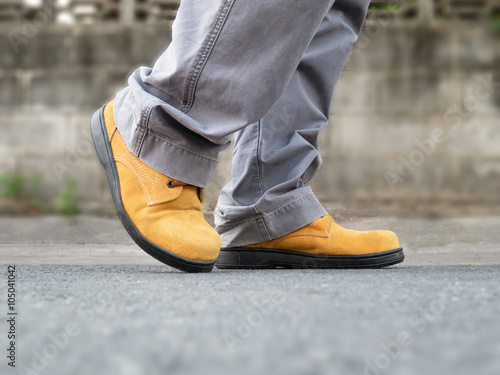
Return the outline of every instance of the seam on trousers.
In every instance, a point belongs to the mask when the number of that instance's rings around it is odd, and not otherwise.
[[[182,102],[182,111],[185,113],[189,111],[193,104],[195,90],[202,71],[211,53],[229,13],[235,0],[224,0],[217,14],[214,22],[211,27],[210,31],[203,43],[199,53],[188,77],[185,89],[185,93]]]
[[[262,182],[263,181],[261,167],[259,156],[260,156],[261,126],[261,120],[259,120],[257,124],[257,138],[256,157],[257,177],[260,189],[261,195],[264,195],[264,188]]]
[[[134,142],[132,153],[136,154],[134,155],[139,155],[143,145],[145,136],[146,134],[146,130],[139,125],[136,128],[136,136]]]
[[[266,234],[268,238],[271,239],[271,236],[265,222],[264,217],[261,212],[256,208],[258,207],[254,207],[255,211],[257,212],[260,217],[256,218],[255,221],[258,224],[262,224],[258,226],[261,227],[265,230],[265,234],[263,233],[261,228],[261,233],[264,237]]]
[[[139,155],[145,133],[145,128],[142,123],[143,123],[143,114],[142,112],[138,124],[132,124],[137,125],[134,131],[132,142],[130,150],[135,156]],[[129,98],[133,106],[138,107],[137,102],[135,96],[132,91],[129,91]]]
[[[142,149],[146,135],[149,131],[149,121],[151,114],[153,108],[161,102],[157,101],[151,101],[145,108],[142,112],[139,124],[137,124],[137,129],[141,130],[141,136],[136,139],[134,146],[135,150],[134,154],[138,156],[142,150]],[[135,96],[134,99],[135,102]]]
[[[259,217],[245,221],[239,222],[238,225],[249,222],[255,222],[260,230],[262,236],[265,237],[272,238],[267,227],[264,219],[264,215],[260,212],[256,206],[253,206],[254,210]],[[260,145],[261,125],[260,119],[257,123],[257,143],[255,159],[257,171],[257,177],[260,190],[261,194],[264,195],[264,192],[262,184],[261,172],[261,168],[259,160]],[[265,232],[264,234],[263,229]]]
[[[266,224],[265,226],[265,221],[261,218],[259,218],[256,222],[258,226],[261,233],[262,237],[266,238],[266,236],[268,240],[272,240],[272,237],[268,230]],[[266,230],[265,231],[265,233],[263,233],[262,229]],[[259,225],[260,224],[262,225]]]
[[[162,103],[158,100],[153,100],[142,110],[139,125],[140,125],[145,129],[149,128],[148,127],[148,121],[150,117],[151,112],[155,105],[160,104]],[[134,98],[134,103],[135,101],[135,96]]]

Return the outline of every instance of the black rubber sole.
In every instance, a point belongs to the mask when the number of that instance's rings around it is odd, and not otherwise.
[[[120,189],[118,174],[111,147],[107,134],[104,118],[104,110],[105,106],[103,106],[92,115],[91,122],[91,132],[94,145],[98,157],[106,173],[114,204],[118,216],[123,226],[131,237],[142,250],[159,261],[177,269],[187,272],[210,272],[215,265],[215,261],[208,262],[192,260],[182,257],[163,248],[150,241],[144,237],[130,219],[123,206]]]
[[[216,267],[222,269],[262,269],[285,268],[315,268],[322,269],[335,268],[339,269],[354,268],[380,268],[389,266],[400,263],[404,260],[404,254],[402,248],[366,255],[320,255],[294,251],[262,248],[223,248],[220,253],[216,263]]]

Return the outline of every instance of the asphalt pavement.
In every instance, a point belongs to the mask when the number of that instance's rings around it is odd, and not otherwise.
[[[357,229],[379,227],[394,229],[398,232],[406,249],[407,260],[401,265],[379,270],[260,270],[246,271],[216,270],[209,274],[186,274],[165,266],[146,256],[130,241],[117,220],[82,216],[70,219],[50,216],[42,218],[0,218],[0,260],[5,286],[8,280],[8,265],[16,265],[16,368],[8,367],[6,355],[2,355],[0,374],[48,374],[52,375],[107,374],[244,374],[382,374],[499,375],[500,368],[500,257],[498,232],[500,217],[473,217],[453,219],[367,218],[349,220],[344,224]],[[3,292],[0,297],[2,353],[8,353],[8,294]]]

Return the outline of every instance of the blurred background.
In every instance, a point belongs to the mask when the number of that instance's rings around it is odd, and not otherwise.
[[[357,207],[434,207],[445,204],[450,209],[473,207],[496,211],[500,205],[500,0],[374,0],[371,4],[366,23],[338,85],[331,109],[331,125],[321,133],[323,167],[312,183],[319,197],[326,202],[348,202]],[[0,214],[36,214],[57,212],[70,215],[75,213],[112,214],[113,209],[104,174],[94,154],[88,129],[90,114],[124,86],[128,75],[139,65],[150,65],[169,43],[178,0],[1,0],[0,6]],[[226,150],[207,190],[206,211],[213,206],[220,188],[228,181],[231,150]]]

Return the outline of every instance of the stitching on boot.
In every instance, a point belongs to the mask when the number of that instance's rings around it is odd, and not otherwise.
[[[290,238],[311,235],[309,236],[315,237],[326,238],[330,236],[332,227],[332,222],[330,219],[329,223],[328,228],[324,230],[321,234],[316,230],[306,229],[302,228],[285,236],[277,241],[274,245],[273,248],[275,248],[283,241]]]
[[[123,157],[116,157],[116,161],[118,161],[127,166],[134,176],[141,187],[147,199],[148,205],[153,205],[157,203],[163,203],[163,200],[168,199],[179,196],[181,192],[182,188],[180,186],[179,190],[175,191],[171,194],[166,196],[155,199],[153,199],[150,192],[141,175],[141,172],[147,175],[150,180],[150,176],[144,170],[138,171],[137,167],[141,168],[140,167],[135,160],[132,160],[133,164],[127,159]]]
[[[121,162],[128,167],[138,182],[146,196],[148,204],[152,205],[156,203],[160,203],[164,200],[179,196],[183,190],[182,187],[172,190],[172,194],[169,194],[165,196],[154,199],[152,197],[153,193],[150,190],[147,185],[144,181],[144,178],[148,179],[151,185],[156,186],[158,182],[159,173],[156,170],[156,175],[154,181],[146,170],[142,166],[140,161],[131,151],[126,148],[126,145],[121,135],[118,140],[126,150],[126,154],[122,156],[117,154],[114,159]]]

